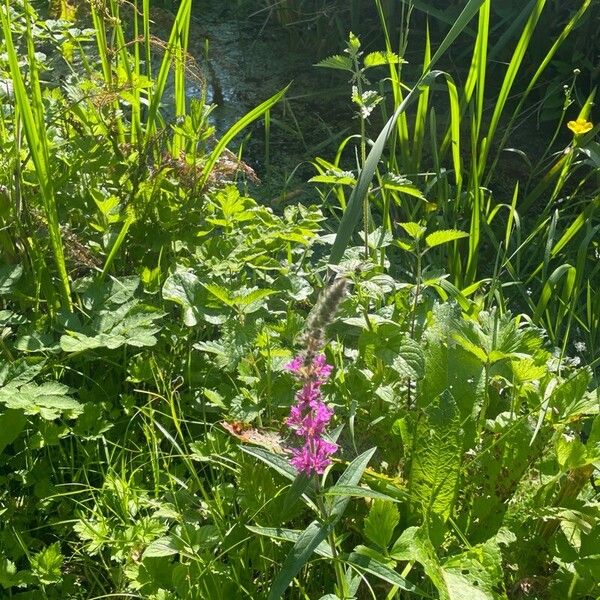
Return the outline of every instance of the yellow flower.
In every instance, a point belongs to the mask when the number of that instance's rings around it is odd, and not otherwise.
[[[580,135],[589,132],[593,128],[593,124],[586,119],[582,117],[578,117],[576,121],[569,121],[566,126],[576,135]]]

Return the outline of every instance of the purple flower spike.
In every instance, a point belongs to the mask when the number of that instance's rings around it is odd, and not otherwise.
[[[332,367],[326,363],[325,355],[316,355],[310,363],[301,354],[290,362],[286,368],[297,375],[303,382],[303,386],[296,395],[296,403],[291,407],[289,416],[286,421],[287,425],[292,428],[297,436],[304,438],[304,445],[300,448],[293,449],[290,463],[299,471],[308,475],[317,474],[322,474],[327,466],[331,464],[331,456],[337,449],[337,445],[326,440],[322,437],[334,413],[333,409],[327,406],[321,399],[321,386],[330,375],[332,371]]]

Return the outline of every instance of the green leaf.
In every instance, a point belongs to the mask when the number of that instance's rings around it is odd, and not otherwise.
[[[400,58],[396,53],[390,52],[375,51],[367,54],[364,58],[363,64],[365,68],[369,68],[384,65],[389,65],[396,64],[405,63],[406,61]]]
[[[63,557],[60,551],[60,543],[56,542],[35,555],[31,559],[31,567],[32,571],[38,578],[41,583],[45,585],[55,584],[61,581],[62,577],[61,569],[63,561]]]
[[[353,70],[352,60],[348,56],[340,55],[333,55],[326,58],[317,63],[315,66],[318,67],[328,68],[342,70],[352,72]]]
[[[375,447],[364,452],[352,461],[338,480],[336,486],[356,486],[359,482],[369,462],[376,450]],[[351,498],[342,496],[331,499],[329,503],[329,514],[333,519],[334,523],[340,519],[344,512]]]
[[[408,222],[404,223],[400,223],[400,225],[412,239],[417,240],[421,238],[425,232],[425,228],[417,223],[413,222]]]
[[[370,556],[353,552],[345,560],[349,565],[376,576],[376,577],[399,588],[425,598],[431,598],[428,594],[407,580],[391,568]]]
[[[401,535],[394,544],[389,556],[398,561],[416,561],[422,565],[426,575],[430,578],[438,591],[440,600],[448,600],[449,596],[439,561],[434,548],[424,527],[410,527],[403,531]]]
[[[418,421],[413,444],[413,453],[409,478],[409,489],[413,502],[420,505],[424,514],[435,513],[445,521],[450,516],[457,492],[461,463],[462,445],[460,415],[452,394],[446,391],[432,401],[424,410]]]
[[[505,600],[507,596],[503,591],[503,582],[502,559],[500,549],[495,541],[490,540],[485,543],[473,547],[462,554],[450,557],[442,564],[442,574],[447,587],[449,600],[463,600],[467,598],[471,600]]]
[[[0,296],[13,292],[17,283],[23,274],[23,269],[22,265],[4,265],[0,267]]]
[[[226,288],[212,284],[208,284],[202,283],[202,284],[207,291],[224,304],[232,308],[235,304],[234,298],[229,295],[229,292]]]
[[[394,502],[400,502],[400,500],[378,491],[367,487],[359,486],[345,486],[335,485],[328,488],[324,492],[326,496],[346,496],[355,497],[370,498]]]
[[[47,420],[52,420],[62,416],[69,418],[75,417],[82,412],[83,406],[67,394],[70,388],[57,382],[49,381],[41,384],[27,383],[20,385],[12,383],[0,389],[0,404],[4,404],[8,409],[21,410],[27,415],[38,415]]]
[[[0,414],[0,456],[5,448],[16,439],[24,428],[27,422],[27,419],[22,411],[13,409]],[[0,390],[0,400],[2,396]]]
[[[321,525],[317,521],[313,521],[299,536],[292,550],[285,560],[279,573],[273,583],[268,598],[271,600],[279,600],[293,579],[309,560],[312,554],[322,543],[333,528],[333,524]]]
[[[171,536],[165,536],[155,540],[148,545],[142,556],[142,559],[154,557],[164,557],[178,554],[180,550],[177,543],[173,540]]]
[[[257,458],[272,468],[284,477],[291,481],[295,481],[298,474],[296,470],[289,462],[286,458],[278,454],[273,453],[265,449],[258,447],[240,446],[241,450],[246,453]]]
[[[80,352],[100,348],[116,349],[126,345],[136,347],[154,346],[157,342],[156,334],[161,328],[154,322],[162,318],[164,314],[153,307],[141,304],[133,300],[120,306],[115,310],[102,310],[89,325],[82,327],[81,331],[68,330],[60,339],[61,349],[66,352]]]
[[[256,526],[251,526],[247,525],[246,528],[254,533],[274,539],[295,543],[303,532],[300,530],[294,530],[282,528],[272,528]],[[314,552],[323,557],[331,559],[333,555],[330,544],[326,542],[322,542],[315,548]]]
[[[381,548],[386,549],[392,537],[395,528],[398,524],[400,518],[397,506],[393,503],[388,501],[376,499],[371,506],[368,516],[364,519],[364,533],[367,538]]]
[[[428,247],[432,248],[433,247],[453,241],[463,238],[468,237],[468,233],[456,230],[439,230],[427,235],[425,240]]]

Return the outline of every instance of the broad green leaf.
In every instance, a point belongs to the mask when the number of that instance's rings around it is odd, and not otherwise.
[[[56,542],[31,557],[31,569],[42,584],[47,585],[55,584],[61,581],[62,577],[61,569],[63,562],[63,557],[60,550],[60,543]]]
[[[133,300],[113,310],[103,310],[98,315],[88,326],[84,326],[82,331],[68,330],[60,339],[61,349],[66,352],[78,352],[100,348],[105,348],[113,350],[125,345],[136,347],[154,346],[157,342],[156,334],[161,328],[154,322],[162,318],[164,314],[153,307],[141,304]]]
[[[179,544],[175,543],[171,536],[164,536],[153,541],[148,545],[141,558],[160,557],[164,557],[174,555],[180,552]]]
[[[426,236],[425,240],[428,247],[433,247],[453,241],[463,238],[468,237],[468,233],[456,230],[439,230],[441,231],[436,231]]]
[[[402,377],[406,377],[416,379],[420,379],[424,376],[425,370],[425,358],[420,344],[416,341],[408,337],[404,337],[397,354],[392,361],[392,368]]]
[[[558,438],[556,445],[556,453],[558,464],[563,472],[579,467],[583,466],[588,463],[586,446],[576,437],[569,438],[563,435]]]
[[[22,265],[4,265],[0,267],[0,296],[13,292],[17,283],[23,274],[23,269]]]
[[[319,67],[343,70],[351,72],[353,71],[353,66],[352,61],[350,57],[337,54],[339,55],[333,55],[326,58],[317,63],[315,66]]]
[[[446,391],[425,407],[418,421],[413,443],[413,454],[409,478],[409,490],[413,501],[419,505],[424,514],[435,513],[445,521],[450,516],[457,493],[461,462],[462,446],[460,414],[451,393]]]
[[[209,284],[201,283],[207,291],[224,304],[230,307],[234,307],[235,302],[232,296],[230,296],[229,292],[226,288],[213,284]]]
[[[0,414],[0,456],[5,448],[15,440],[20,434],[28,421],[22,411],[13,409]],[[2,397],[2,393],[0,390],[0,398]]]
[[[83,406],[78,402],[68,395],[69,387],[54,381],[50,381],[39,384],[29,382],[21,385],[12,383],[0,389],[0,404],[4,404],[8,409],[21,410],[27,415],[38,415],[47,420],[53,420],[61,416],[72,419],[82,412]]]
[[[443,577],[448,589],[449,600],[502,600],[506,600],[507,596],[503,589],[502,555],[496,542],[491,540],[485,543],[475,546],[460,555],[452,556],[445,560],[442,566]]]
[[[367,538],[381,548],[386,549],[391,540],[396,526],[398,525],[400,517],[398,509],[394,503],[384,500],[376,499],[372,504],[368,514],[364,521],[364,533]]]
[[[208,292],[196,274],[182,267],[178,266],[175,272],[166,279],[162,292],[163,299],[177,303],[183,308],[183,323],[190,327],[196,326],[201,319],[213,324],[223,324],[228,317],[221,309],[208,307]]]

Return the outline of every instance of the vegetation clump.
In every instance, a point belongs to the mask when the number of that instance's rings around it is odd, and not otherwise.
[[[455,0],[442,12],[431,1],[352,3],[263,2],[292,43],[299,19],[314,22],[315,47],[324,50],[323,31],[335,23],[345,36],[338,52],[316,63],[356,112],[356,133],[343,134],[332,157],[325,146],[312,149],[311,203],[284,192],[274,205],[253,198],[278,165],[268,159],[271,128],[292,131],[288,85],[218,134],[207,81],[198,77],[190,51],[192,0],[177,1],[167,39],[157,44],[151,2],[69,2],[0,1],[0,506],[0,597],[28,600],[114,598],[177,599],[298,599],[343,600],[421,598],[445,600],[596,599],[600,596],[600,400],[597,369],[600,356],[598,133],[593,67],[580,40],[599,17],[591,0],[561,6],[545,1]],[[264,125],[264,166],[235,145],[248,127]],[[519,147],[524,122],[547,123],[535,132],[540,144]],[[552,35],[540,56],[537,35],[552,14]],[[578,58],[565,72],[564,51]]]

